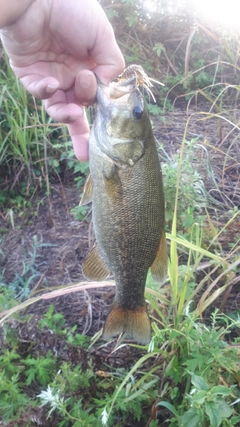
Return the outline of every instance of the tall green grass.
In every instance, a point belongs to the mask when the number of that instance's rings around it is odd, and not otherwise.
[[[71,143],[65,126],[59,123],[54,123],[47,114],[41,101],[36,100],[29,94],[15,77],[9,65],[7,57],[3,56],[1,60],[0,79],[0,195],[0,205],[8,204],[10,199],[14,205],[14,199],[23,188],[24,196],[31,195],[36,189],[45,188],[49,194],[51,181],[61,180],[60,176],[63,171],[68,165],[71,177],[76,171],[76,176],[84,175],[86,166],[78,167],[79,163],[74,157]],[[5,197],[5,192],[9,193],[9,189],[11,197]]]
[[[47,118],[40,104],[38,106],[34,99],[28,94],[21,84],[15,77],[9,66],[7,59],[5,59],[5,67],[0,70],[0,103],[1,119],[0,142],[0,160],[1,164],[4,168],[5,172],[17,176],[16,171],[19,173],[23,172],[28,174],[29,181],[34,178],[34,167],[40,171],[44,169],[44,158],[43,160],[44,147],[43,140],[49,135],[49,127],[47,126],[50,122]]]

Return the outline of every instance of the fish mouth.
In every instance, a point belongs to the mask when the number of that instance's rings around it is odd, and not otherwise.
[[[125,80],[121,80],[116,82],[112,82],[110,85],[110,90],[119,90],[120,92],[129,93],[133,92],[138,86],[138,80],[136,75],[134,75]]]
[[[121,81],[111,82],[109,86],[104,85],[101,83],[98,84],[97,95],[97,102],[101,105],[105,106],[109,105],[112,101],[125,97],[126,95],[130,95],[132,93],[138,88],[138,83],[137,78],[135,75],[123,81]]]

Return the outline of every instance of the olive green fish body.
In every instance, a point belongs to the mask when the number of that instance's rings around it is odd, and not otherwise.
[[[121,97],[108,102],[104,93],[104,89],[98,88],[98,103],[96,123],[90,137],[90,159],[91,191],[93,224],[97,245],[94,250],[94,256],[89,256],[83,267],[84,274],[91,279],[103,278],[109,270],[113,273],[116,284],[116,292],[115,301],[104,328],[104,336],[107,337],[122,333],[128,334],[138,342],[147,343],[150,339],[150,324],[145,304],[144,293],[146,278],[149,267],[153,266],[153,276],[161,282],[166,274],[167,252],[164,231],[164,201],[161,170],[150,121],[141,95],[138,88]]]

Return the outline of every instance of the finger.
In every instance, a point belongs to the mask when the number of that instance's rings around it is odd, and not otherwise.
[[[110,63],[106,64],[106,60],[104,65],[97,65],[95,69],[94,70],[95,73],[99,79],[103,84],[107,85],[120,74],[122,73],[125,67],[125,63],[123,59],[124,58],[119,58],[117,63]]]
[[[75,154],[78,159],[78,160],[83,161],[83,162],[88,160],[88,151],[89,129],[89,125],[84,111],[84,115],[73,123],[67,125],[71,139],[72,141]]]
[[[46,99],[52,96],[53,93],[56,92],[59,87],[59,83],[58,80],[53,77],[47,77],[43,78],[41,77],[43,76],[34,74],[35,75],[30,75],[20,78],[21,82],[24,86],[31,94],[37,98],[42,99]]]
[[[66,95],[62,90],[58,90],[52,97],[44,101],[44,104],[48,114],[55,120],[59,122],[66,123],[70,123],[82,117],[84,113],[83,107],[77,104],[72,102],[68,102]]]
[[[87,70],[80,70],[76,77],[75,86],[75,94],[76,98],[80,104],[85,105],[92,105],[95,101],[96,93],[97,89],[97,85],[95,76],[91,71]]]
[[[91,54],[94,60],[97,65],[94,69],[94,72],[100,80],[103,83],[107,85],[123,71],[125,67],[125,62],[121,51],[117,44],[112,27],[108,25],[103,28],[100,28],[100,34],[96,41],[94,47],[91,51]]]

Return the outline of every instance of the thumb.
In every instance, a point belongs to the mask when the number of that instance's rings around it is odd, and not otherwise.
[[[91,55],[93,58],[96,65],[93,71],[102,83],[107,85],[123,71],[125,67],[125,62],[121,51],[115,39],[114,33],[112,28],[109,24],[107,27],[101,29],[100,35],[96,40],[95,45],[91,51]]]

